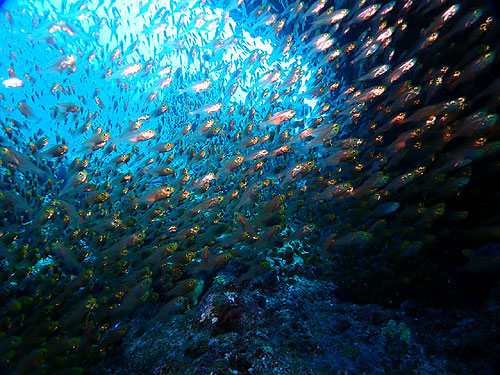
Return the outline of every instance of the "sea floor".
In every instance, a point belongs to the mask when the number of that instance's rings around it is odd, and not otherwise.
[[[500,313],[491,310],[456,310],[427,308],[409,300],[398,310],[375,305],[359,305],[336,298],[337,287],[333,283],[301,277],[282,278],[271,271],[255,279],[244,289],[235,288],[231,280],[219,277],[201,298],[194,308],[182,315],[176,315],[162,322],[150,323],[151,309],[142,311],[139,317],[129,322],[129,330],[118,347],[107,353],[106,358],[96,370],[97,374],[129,375],[136,374],[202,375],[245,374],[299,374],[303,375],[356,374],[499,374],[500,362],[496,355],[500,352]]]

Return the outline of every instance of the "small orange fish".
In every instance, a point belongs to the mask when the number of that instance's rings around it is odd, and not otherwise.
[[[195,289],[198,285],[198,280],[194,279],[187,279],[185,280],[179,281],[173,288],[168,291],[167,296],[174,297],[181,296],[185,296],[187,295]]]
[[[95,151],[99,149],[104,147],[109,139],[111,138],[111,134],[105,132],[103,133],[97,132],[82,144],[82,151]]]
[[[37,118],[34,114],[32,109],[23,101],[20,101],[17,105],[17,107],[24,117],[32,119],[37,119]]]
[[[19,152],[6,147],[0,147],[0,159],[10,164],[14,167],[24,171],[29,171],[34,173],[42,177],[47,178],[50,174],[47,170],[41,169],[43,168],[37,166],[29,157]]]
[[[53,157],[51,158],[59,157],[63,156],[68,150],[68,146],[64,144],[60,144],[52,147],[42,153],[43,156],[48,157]]]
[[[174,187],[167,186],[163,186],[152,190],[145,195],[145,196],[140,199],[140,201],[146,201],[144,202],[154,203],[167,198],[171,196],[174,192],[175,191]]]
[[[156,136],[156,132],[153,130],[141,130],[143,131],[139,131],[127,134],[124,135],[114,142],[120,143],[119,142],[137,143],[147,141],[152,139]]]
[[[66,55],[56,60],[51,64],[49,65],[48,69],[52,71],[56,71],[61,72],[64,70],[69,69],[74,66],[75,63],[77,59],[75,55]]]
[[[89,205],[99,204],[104,202],[108,200],[110,196],[107,192],[106,192],[99,191],[91,193],[86,199],[85,197],[85,202]]]
[[[152,151],[159,153],[163,153],[171,151],[174,147],[174,144],[169,142],[163,142],[154,146],[151,150]]]
[[[235,170],[243,164],[244,158],[243,156],[239,155],[232,159],[227,160],[224,165],[220,168],[215,177],[217,180],[221,177],[225,177],[230,174]]]

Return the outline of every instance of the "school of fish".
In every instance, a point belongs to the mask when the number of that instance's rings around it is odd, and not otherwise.
[[[270,269],[284,270],[301,262],[320,270],[326,278],[334,279],[354,300],[387,302],[428,294],[428,290],[466,284],[463,277],[479,277],[490,290],[499,281],[500,251],[493,244],[500,242],[499,195],[494,182],[500,173],[498,116],[500,97],[498,20],[493,10],[468,0],[336,1],[294,1],[271,4],[240,0],[149,0],[125,7],[115,0],[77,1],[53,5],[50,1],[28,2],[23,7],[2,9],[0,24],[5,32],[0,43],[0,325],[0,369],[10,374],[87,374],[128,331],[127,319],[145,304],[156,308],[150,324],[195,307],[209,277],[234,264],[237,288]],[[269,41],[272,51],[256,47],[256,38]],[[136,33],[129,19],[143,20],[144,28]]]

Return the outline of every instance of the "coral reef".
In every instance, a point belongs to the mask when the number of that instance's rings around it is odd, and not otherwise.
[[[283,375],[300,374],[308,375],[357,374],[495,374],[500,364],[495,356],[499,349],[500,319],[494,311],[476,312],[425,308],[414,301],[407,301],[397,310],[374,305],[358,305],[335,298],[337,287],[330,282],[295,276],[282,278],[276,271],[270,271],[252,280],[248,288],[238,289],[228,275],[223,285],[216,281],[206,290],[197,306],[183,314],[148,325],[148,316],[154,312],[143,311],[132,323],[132,327],[114,354],[109,355],[95,373],[111,375],[160,374],[206,375],[255,374]]]

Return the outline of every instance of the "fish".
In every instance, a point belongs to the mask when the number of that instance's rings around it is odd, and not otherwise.
[[[113,73],[107,77],[106,78],[112,79],[122,77],[128,77],[133,75],[136,74],[143,69],[143,65],[140,63],[133,63],[131,64],[126,66],[119,69],[117,72]]]
[[[270,116],[270,118],[263,122],[259,124],[263,129],[266,125],[279,125],[284,122],[291,120],[296,114],[296,110],[283,110],[285,111],[280,111]]]
[[[208,103],[203,105],[199,108],[193,111],[188,112],[191,115],[208,115],[221,111],[222,107],[222,103],[218,102],[216,103]]]
[[[123,142],[132,143],[136,143],[148,141],[152,139],[157,135],[156,131],[155,131],[151,129],[146,129],[148,130],[142,130],[140,131],[138,130],[134,132],[127,132],[124,134],[118,137],[119,138],[115,140],[116,143]]]
[[[408,300],[456,307],[485,305],[486,295],[498,285],[498,190],[494,180],[498,177],[500,84],[497,78],[499,41],[498,17],[488,2],[430,0],[331,2],[322,0],[263,3],[232,1],[143,1],[134,6],[112,0],[70,2],[45,0],[17,7],[5,2],[2,9],[3,39],[0,50],[0,274],[2,284],[0,373],[94,373],[118,348],[133,323],[148,330],[160,321],[168,325],[196,315],[200,298],[215,290],[244,293],[259,284],[311,276],[337,285],[341,294],[357,303],[397,306]]]
[[[210,88],[212,82],[209,78],[205,80],[193,83],[188,87],[183,89],[179,89],[179,93],[193,93],[197,94]]]
[[[23,101],[20,101],[17,105],[17,107],[24,117],[28,118],[35,119],[39,120],[34,114],[32,109]]]
[[[20,152],[8,147],[0,147],[0,160],[1,160],[8,165],[10,165],[14,168],[27,172],[31,172],[39,176],[44,178],[48,178],[51,174],[47,167],[37,166],[35,162],[29,157]]]
[[[64,155],[68,150],[68,146],[65,144],[59,144],[61,145],[56,145],[43,152],[42,155],[53,158],[56,157],[60,157]]]
[[[62,72],[66,70],[67,70],[71,73],[74,68],[75,70],[75,64],[78,58],[74,55],[67,55],[55,60],[49,65],[47,69],[50,71],[57,72]]]
[[[5,87],[10,88],[22,87],[24,85],[24,81],[23,80],[16,77],[12,77],[14,78],[9,78],[2,81],[2,83]]]

